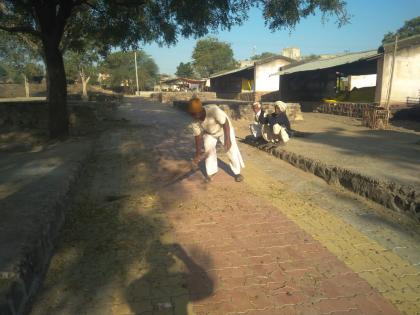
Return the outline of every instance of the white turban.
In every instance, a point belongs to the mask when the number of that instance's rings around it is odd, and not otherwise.
[[[275,107],[278,107],[282,112],[286,111],[287,105],[287,104],[281,101],[276,101],[275,103]]]

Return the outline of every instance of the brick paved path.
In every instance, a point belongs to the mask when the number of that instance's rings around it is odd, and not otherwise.
[[[168,217],[175,229],[174,239],[190,254],[190,258],[203,267],[198,273],[193,273],[188,277],[187,286],[197,315],[204,314],[349,314],[399,314],[399,312],[367,283],[324,247],[285,215],[244,184],[237,184],[225,173],[220,173],[206,190],[197,188],[198,178],[183,182],[183,189],[191,192],[191,199],[172,212],[168,212]],[[201,296],[201,291],[208,292],[210,295],[194,301],[194,295]],[[201,280],[211,278],[211,284]],[[205,271],[207,276],[201,275]]]
[[[205,184],[199,171],[184,180],[167,185],[190,169],[185,161],[192,155],[192,138],[183,130],[186,120],[184,115],[162,105],[146,104],[139,109],[129,106],[121,112],[135,123],[108,131],[99,141],[93,168],[81,190],[83,203],[71,210],[43,289],[31,314],[138,314],[207,315],[348,314],[371,315],[418,314],[420,309],[420,274],[417,268],[400,258],[326,210],[308,203],[297,194],[289,191],[284,184],[271,178],[254,163],[248,162],[244,173],[246,182],[236,183],[228,173],[221,169],[210,184]]]

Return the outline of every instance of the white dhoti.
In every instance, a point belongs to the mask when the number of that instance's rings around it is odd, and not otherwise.
[[[249,125],[249,126],[251,133],[254,137],[255,138],[260,138],[262,135],[262,125],[256,122],[253,123]]]
[[[203,137],[204,146],[206,158],[205,161],[206,171],[208,176],[214,175],[218,171],[218,167],[216,147],[217,143],[220,142],[224,145],[224,134],[216,135],[204,134]],[[240,175],[241,168],[245,167],[241,154],[238,147],[232,125],[230,125],[231,133],[230,135],[231,139],[231,147],[227,153],[228,158],[230,163],[230,167],[232,171],[235,175]]]
[[[286,128],[278,124],[274,124],[272,128],[271,129],[269,125],[264,125],[262,128],[262,137],[268,142],[278,142],[280,141],[284,143],[287,143],[290,139]]]

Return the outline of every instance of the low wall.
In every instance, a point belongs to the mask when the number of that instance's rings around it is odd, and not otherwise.
[[[355,193],[372,200],[390,209],[400,213],[404,213],[409,216],[420,222],[420,202],[419,193],[414,190],[414,188],[400,185],[394,182],[388,182],[369,177],[348,169],[326,164],[316,160],[291,152],[287,151],[287,147],[285,148],[277,147],[270,144],[259,144],[249,135],[245,140],[245,142],[271,154],[291,164],[296,167],[313,174],[323,179],[330,184],[339,185]]]
[[[0,84],[0,98],[10,98],[25,97],[25,89],[24,84]],[[45,97],[47,93],[46,83],[30,83],[29,85],[31,97]],[[77,99],[81,99],[82,89],[81,84],[67,84],[67,92],[70,97]],[[92,94],[104,94],[108,95],[117,94],[110,91],[101,89],[97,86],[93,85],[88,85],[88,92],[89,96]]]
[[[0,130],[37,130],[47,133],[48,129],[48,104],[44,101],[21,101],[17,102],[0,102]],[[96,122],[109,116],[117,108],[117,103],[111,102],[68,102],[70,127],[72,134],[82,134],[87,132],[95,126]]]
[[[318,112],[323,113],[338,115],[353,117],[362,118],[364,111],[375,106],[374,104],[370,103],[346,103],[339,102],[335,103],[323,103],[317,106],[315,110]]]
[[[227,93],[223,92],[215,92],[218,99],[226,99],[239,100],[240,98],[240,96],[238,96],[242,93],[236,92]]]
[[[276,91],[272,92],[259,92],[259,97],[258,101],[267,102],[274,102],[280,100],[281,100],[280,95],[280,91]]]
[[[278,100],[282,100],[280,98],[280,91],[274,91],[272,92],[253,92],[231,93],[217,93],[217,98],[224,99],[234,99],[244,101],[248,101],[253,102],[257,101],[268,102],[273,102]]]
[[[212,104],[216,104],[228,114],[228,116],[235,120],[242,119],[253,120],[255,115],[252,109],[252,102],[243,102],[224,100],[218,100],[216,101],[203,101],[203,105]],[[287,103],[288,105],[286,112],[289,119],[291,121],[303,120],[300,108],[300,104],[296,103]],[[173,106],[179,109],[185,111],[188,105],[188,101],[175,101]],[[273,103],[263,103],[262,105],[265,111],[271,113],[273,110]]]
[[[155,93],[151,93],[150,97],[154,100],[163,103],[169,103],[175,101],[179,101],[183,100],[187,101],[189,100],[194,96],[196,96],[202,100],[206,100],[215,99],[217,97],[215,92],[159,92]]]
[[[24,84],[0,84],[0,98],[8,98],[25,97],[25,95],[26,97]],[[36,96],[34,97],[42,96],[46,96],[46,85],[42,83],[31,83],[29,84],[30,92],[30,96]]]

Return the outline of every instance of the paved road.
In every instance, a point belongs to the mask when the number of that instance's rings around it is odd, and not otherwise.
[[[401,220],[385,210],[342,191],[336,190],[283,162],[241,144],[246,164],[244,183],[236,183],[228,173],[222,154],[221,169],[210,184],[205,184],[200,170],[183,179],[183,175],[191,170],[188,161],[192,154],[193,141],[188,131],[186,115],[164,105],[131,99],[121,107],[114,126],[100,137],[90,167],[79,186],[80,191],[70,210],[42,291],[35,302],[32,314],[246,314],[348,314],[420,314],[420,275],[418,251],[419,227],[408,220]],[[407,248],[405,252],[397,251],[403,247]]]

